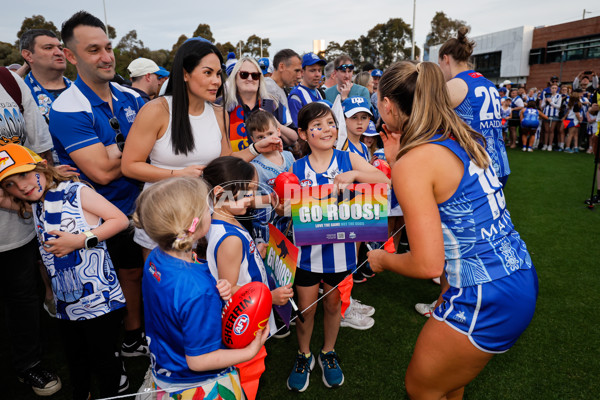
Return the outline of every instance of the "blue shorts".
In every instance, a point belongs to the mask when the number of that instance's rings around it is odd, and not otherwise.
[[[468,336],[473,345],[484,352],[493,353],[501,353],[506,351],[513,345],[529,324],[533,316],[538,293],[538,280],[534,266],[530,269],[520,270],[504,278],[480,285],[458,288],[450,287],[443,295],[444,302],[434,310],[433,315],[438,321],[443,321],[454,329]]]
[[[537,121],[524,120],[521,122],[521,126],[522,128],[531,129],[538,128],[539,126],[539,121]]]

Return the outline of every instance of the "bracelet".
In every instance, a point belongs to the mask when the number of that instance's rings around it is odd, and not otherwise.
[[[255,143],[252,143],[249,147],[250,153],[255,156],[258,156],[260,153],[256,150]]]

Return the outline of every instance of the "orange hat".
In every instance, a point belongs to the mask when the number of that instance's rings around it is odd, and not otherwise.
[[[0,147],[0,181],[4,180],[7,177],[16,174],[30,171],[35,169],[36,164],[43,161],[41,157],[34,152],[27,148],[16,144],[8,144]]]

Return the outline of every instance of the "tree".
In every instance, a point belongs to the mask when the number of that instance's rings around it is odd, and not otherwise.
[[[172,66],[175,55],[180,46],[189,38],[187,36],[182,34],[178,39],[176,43],[173,45],[169,55],[169,61],[167,65]]]
[[[108,37],[112,40],[116,38],[116,30],[113,26],[109,25],[107,25]]]
[[[362,61],[361,50],[358,40],[350,39],[352,40],[346,40],[341,47],[342,52],[348,54],[354,63],[358,63]]]
[[[201,37],[213,43],[215,42],[212,32],[209,25],[207,24],[199,24],[195,31],[193,32],[192,37]]]
[[[219,43],[215,45],[218,49],[222,55],[224,60],[226,60],[228,52],[236,52],[236,47],[229,41],[223,44]]]
[[[44,29],[49,30],[57,34],[60,39],[60,32],[57,28],[54,23],[50,21],[46,21],[44,16],[40,15],[33,15],[32,17],[26,18],[23,21],[20,29],[17,33],[17,37],[19,40],[23,33],[31,29]],[[17,42],[17,48],[18,46],[18,40]]]
[[[443,11],[436,12],[436,13],[431,22],[431,30],[427,37],[426,46],[427,50],[431,46],[443,43],[452,37],[456,36],[457,30],[462,26],[468,26],[466,22],[462,20],[455,20],[447,17]]]
[[[4,42],[0,42],[0,65],[8,66],[14,63],[18,63],[20,64],[24,62],[21,56],[20,52],[18,48],[9,43]]]
[[[262,57],[268,57],[269,55],[268,48],[271,44],[268,38],[261,38],[256,35],[251,35],[243,46],[242,48],[242,52],[245,56],[256,57],[261,57],[261,44],[262,46]]]
[[[334,59],[343,53],[342,46],[341,48],[340,44],[334,41],[330,41],[332,42],[329,42],[326,48],[323,53],[323,57],[328,60],[332,60]]]
[[[136,30],[131,30],[124,36],[121,39],[114,50],[116,65],[116,72],[124,77],[128,75],[126,68],[132,61],[140,57],[150,58],[149,57],[151,53],[149,49],[145,47],[142,40],[138,39]]]

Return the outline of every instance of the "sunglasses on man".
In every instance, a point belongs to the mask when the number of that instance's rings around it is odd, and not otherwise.
[[[344,72],[348,71],[346,70],[353,71],[355,67],[353,64],[342,64],[336,68],[336,70]]]
[[[116,117],[113,117],[109,119],[109,123],[111,127],[115,132],[115,140],[118,148],[122,153],[124,148],[125,142],[125,138],[120,129],[120,125]]]
[[[245,80],[246,79],[250,76],[252,80],[259,80],[261,73],[257,72],[253,72],[241,71],[239,73],[240,78]]]

